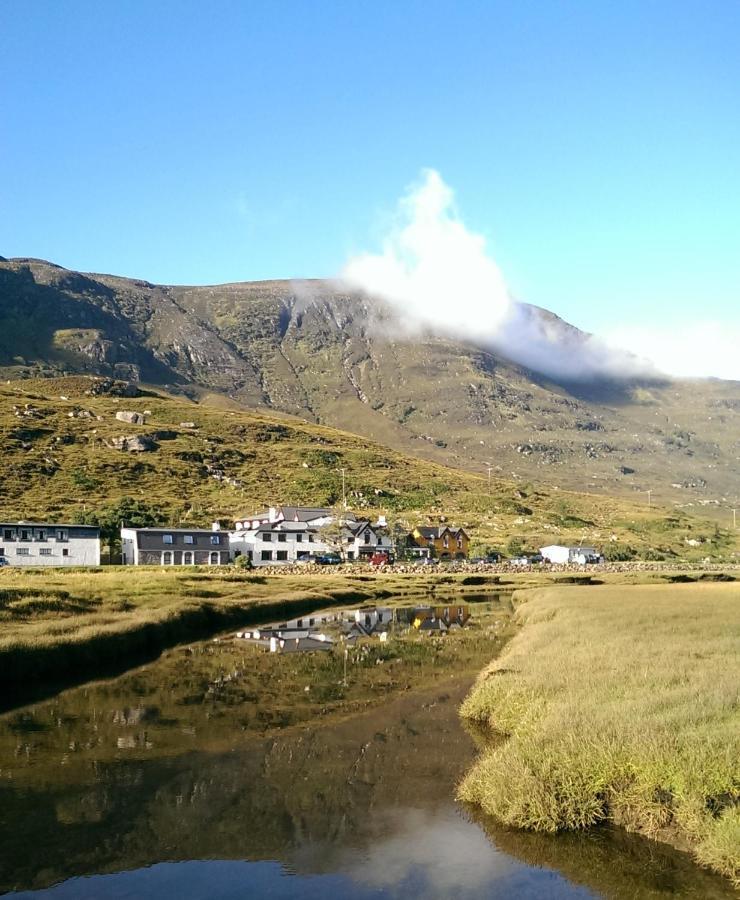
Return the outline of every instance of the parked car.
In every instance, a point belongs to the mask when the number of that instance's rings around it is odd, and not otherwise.
[[[319,565],[334,565],[343,563],[341,557],[337,554],[323,554],[315,557],[314,562]]]
[[[515,557],[508,560],[509,564],[513,566],[520,567],[527,567],[531,564],[529,558],[525,556],[521,556],[519,557]]]
[[[389,554],[386,552],[377,552],[370,558],[370,562],[374,567],[378,567],[393,564]]]
[[[0,567],[8,566],[9,564],[6,558],[4,557],[0,557]]]
[[[435,558],[426,557],[422,557],[414,560],[414,565],[421,566],[435,566],[439,564],[439,560]]]

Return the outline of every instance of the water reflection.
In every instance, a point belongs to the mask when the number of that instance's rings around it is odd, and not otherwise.
[[[471,679],[441,674],[433,688],[395,692],[365,712],[341,718],[335,713],[322,720],[319,706],[305,707],[313,718],[282,728],[255,729],[245,712],[244,683],[224,682],[215,696],[201,668],[183,666],[184,654],[178,652],[146,669],[108,684],[87,687],[0,719],[0,890],[55,899],[178,897],[183,898],[291,897],[560,898],[638,898],[687,897],[719,900],[735,896],[725,882],[694,867],[687,858],[659,845],[603,831],[554,838],[508,832],[453,802],[455,785],[476,753],[473,738],[461,727],[456,711]],[[257,670],[259,690],[270,691],[269,670]],[[282,657],[279,665],[302,667],[309,660]],[[270,654],[254,656],[268,665]]]

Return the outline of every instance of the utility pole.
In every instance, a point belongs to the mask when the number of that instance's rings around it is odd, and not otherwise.
[[[342,479],[342,496],[343,508],[346,512],[347,507],[346,500],[346,493],[345,468],[342,467],[340,470]]]
[[[651,498],[652,490],[650,489],[645,491],[644,491],[648,496],[648,506],[651,507]]]
[[[491,489],[491,480],[492,466],[488,465],[487,467],[488,481],[488,492],[490,495]]]
[[[736,517],[737,509],[733,507],[732,511],[733,517],[733,529],[737,529],[736,521]]]

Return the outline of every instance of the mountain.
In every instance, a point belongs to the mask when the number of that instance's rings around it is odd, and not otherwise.
[[[346,429],[415,456],[481,474],[488,471],[505,478],[579,490],[638,496],[690,507],[723,516],[740,494],[737,460],[740,455],[740,383],[715,380],[558,384],[471,343],[426,333],[408,334],[394,313],[381,302],[349,293],[338,283],[314,281],[275,281],[200,287],[154,285],[141,280],[78,273],[41,260],[15,259],[0,262],[0,373],[6,378],[83,373],[108,375],[163,387],[196,400],[222,394],[244,407],[291,414],[310,422]],[[559,333],[576,354],[584,334],[548,311],[526,306],[525,311]]]

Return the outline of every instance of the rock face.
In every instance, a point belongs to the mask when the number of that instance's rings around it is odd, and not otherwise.
[[[134,452],[148,452],[156,450],[158,445],[154,439],[148,435],[130,435],[112,438],[110,442],[110,446],[121,451]]]
[[[125,411],[121,410],[116,412],[115,417],[117,420],[131,424],[137,425],[141,425],[145,424],[145,416],[140,413],[132,411]]]

